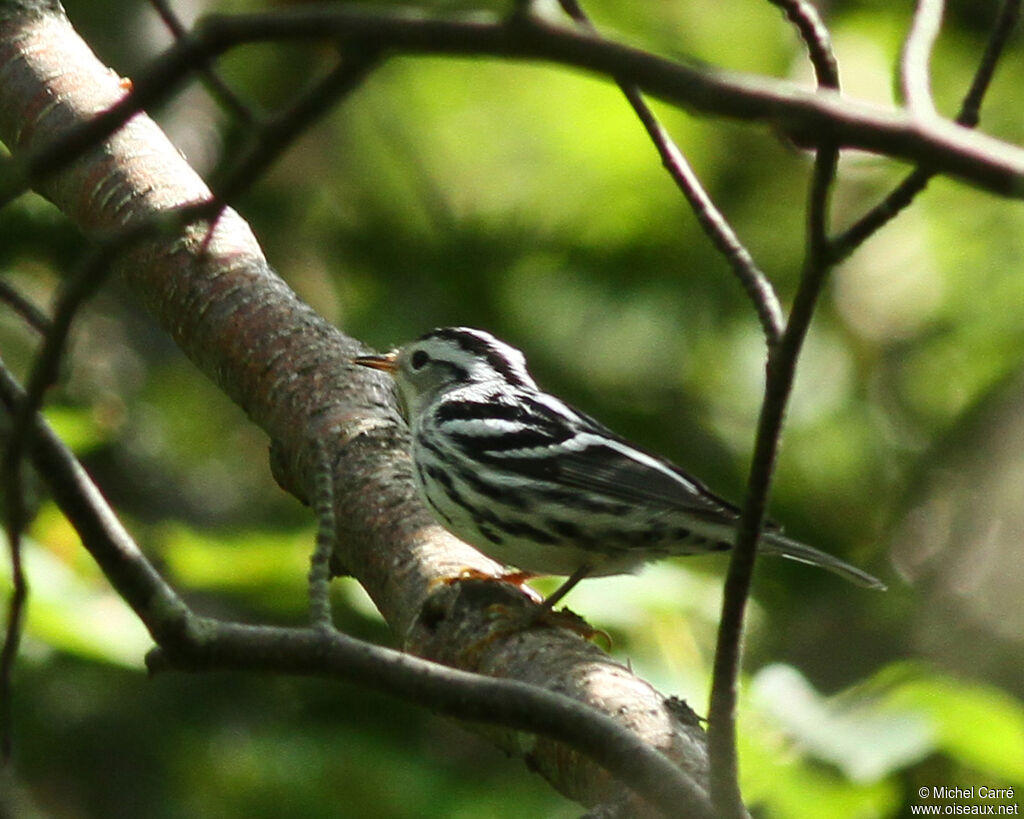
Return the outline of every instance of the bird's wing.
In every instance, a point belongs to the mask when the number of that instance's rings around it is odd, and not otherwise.
[[[641,450],[618,437],[591,433],[580,433],[563,444],[554,466],[557,483],[617,501],[684,511],[718,521],[723,519],[734,520],[740,511],[731,504],[715,495],[701,483],[671,463]]]
[[[481,405],[463,404],[458,416],[462,428],[452,436],[467,454],[496,468],[556,486],[591,493],[602,500],[684,511],[718,522],[735,521],[740,509],[711,492],[707,487],[667,460],[645,452],[609,430],[595,420],[550,395],[539,393],[528,399],[521,398],[513,407],[496,408],[492,401],[489,412],[505,413],[504,425],[495,426],[491,415],[489,428],[482,422],[469,426],[486,409]],[[455,411],[450,409],[448,421],[454,420]]]

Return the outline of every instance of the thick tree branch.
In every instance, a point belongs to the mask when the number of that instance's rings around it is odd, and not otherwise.
[[[844,97],[833,91],[814,91],[786,81],[679,63],[578,30],[565,28],[521,14],[504,21],[430,19],[408,14],[378,14],[351,6],[304,7],[280,12],[207,18],[135,80],[135,90],[90,123],[29,155],[24,164],[8,168],[0,188],[0,203],[5,201],[109,135],[133,113],[159,103],[196,67],[242,43],[296,39],[335,42],[346,47],[414,54],[447,54],[547,61],[576,67],[633,83],[646,93],[703,113],[766,122],[803,144],[859,148],[926,166],[998,193],[1018,198],[1024,196],[1024,150],[938,118],[920,122],[903,112]]]
[[[115,258],[113,268],[201,370],[225,390],[273,439],[281,480],[300,497],[314,498],[317,456],[313,442],[325,444],[335,499],[336,559],[361,581],[393,629],[413,652],[468,670],[505,678],[524,692],[538,687],[558,690],[603,712],[684,770],[700,789],[707,773],[703,731],[682,704],[671,702],[575,634],[558,628],[504,633],[492,614],[496,604],[513,609],[528,603],[501,583],[438,583],[469,566],[484,574],[500,568],[434,525],[412,490],[405,428],[398,417],[390,388],[380,379],[348,364],[364,348],[317,317],[268,267],[253,236],[237,214],[227,209],[214,224],[198,222],[177,233],[146,237]],[[0,3],[0,136],[18,156],[41,156],[64,135],[95,127],[125,95],[119,79],[98,62],[62,16],[41,11],[23,15],[26,3]],[[64,171],[50,174],[40,189],[91,236],[110,235],[190,203],[208,201],[210,193],[150,119],[136,115],[98,149],[74,161],[64,155]],[[158,608],[171,611],[169,633],[159,635],[169,662],[200,667],[287,667],[295,673],[311,673],[317,661],[325,673],[341,673],[340,636],[264,630],[266,656],[254,661],[234,652],[255,632],[227,631],[214,640],[207,621],[183,628],[175,605],[165,600]],[[602,768],[543,737],[526,748],[531,764],[565,793],[589,805],[619,791]],[[125,597],[148,606],[151,578],[129,573]],[[520,733],[491,731],[494,741],[513,752],[524,753]],[[281,653],[294,637],[296,654]],[[439,681],[434,693],[444,698],[445,685]],[[503,697],[512,689],[488,689]],[[684,803],[699,812],[700,800]],[[597,759],[606,749],[589,749]]]

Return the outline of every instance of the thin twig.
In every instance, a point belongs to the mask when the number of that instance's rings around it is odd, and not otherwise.
[[[778,342],[784,323],[783,312],[774,288],[768,278],[761,270],[724,215],[714,203],[686,158],[643,100],[641,93],[635,86],[625,86],[620,83],[624,92],[654,143],[665,166],[690,204],[699,224],[715,246],[723,255],[750,298],[762,327],[768,347],[772,347]]]
[[[995,69],[1011,34],[1014,30],[1019,17],[1021,0],[1004,0],[994,25],[978,68],[956,118],[956,122],[968,128],[974,128],[978,124],[981,104],[994,75]]]
[[[336,539],[336,526],[334,496],[334,477],[326,445],[323,441],[318,440],[311,443],[311,449],[314,455],[314,485],[315,491],[314,504],[317,520],[317,530],[308,579],[309,587],[311,626],[321,630],[334,630],[330,599],[330,563]]]
[[[8,281],[0,278],[0,301],[5,302],[29,324],[36,331],[44,335],[50,331],[51,325],[50,318],[39,308],[22,294]]]
[[[232,201],[253,183],[301,134],[326,113],[342,98],[356,90],[379,63],[377,54],[356,52],[341,59],[337,66],[298,99],[295,104],[270,120],[260,129],[256,143],[234,168],[222,174],[219,181],[215,180],[211,186],[217,199],[225,203]]]
[[[781,438],[782,425],[804,339],[829,268],[825,253],[827,242],[824,231],[828,209],[828,201],[838,159],[837,149],[819,149],[811,185],[808,224],[808,245],[802,277],[787,326],[780,343],[769,355],[765,394],[760,413],[746,496],[726,579],[715,655],[708,726],[712,798],[719,815],[732,818],[744,816],[738,781],[738,764],[736,750],[736,710],[738,681],[742,658],[743,623],[756,560],[756,544],[766,513],[768,495]]]
[[[27,520],[22,477],[22,456],[29,444],[32,431],[32,420],[43,399],[44,393],[56,379],[70,325],[80,305],[99,284],[111,258],[100,255],[98,263],[85,265],[78,275],[73,276],[60,299],[49,331],[46,335],[31,372],[27,399],[13,414],[9,440],[0,457],[0,487],[5,498],[4,521],[8,544],[12,576],[12,593],[9,603],[3,647],[0,651],[0,718],[3,724],[0,733],[0,754],[5,762],[13,752],[11,717],[12,677],[24,623],[24,611],[28,596],[28,587],[22,559],[22,536]]]
[[[914,118],[937,117],[931,90],[930,69],[931,53],[941,28],[944,4],[942,0],[918,0],[911,27],[905,42],[900,62],[900,84],[904,103]]]
[[[139,616],[157,643],[180,631],[181,613],[187,610],[176,594],[146,559],[77,459],[41,416],[37,414],[32,419],[33,429],[26,453],[32,457],[35,466],[48,485],[58,506],[78,533],[84,545],[117,592]],[[27,395],[0,358],[0,401],[10,416],[16,415],[27,400]],[[178,620],[178,627],[168,630],[168,623]]]
[[[774,5],[782,9],[788,19],[794,24],[808,52],[808,57],[814,69],[817,83],[822,88],[838,89],[840,84],[839,71],[830,35],[815,7],[806,0],[768,0]]]
[[[665,167],[689,203],[701,227],[717,249],[722,253],[754,305],[769,348],[777,343],[782,332],[784,320],[781,307],[775,290],[723,214],[711,198],[683,153],[646,103],[639,88],[625,80],[617,79],[617,83],[637,115],[655,146]],[[559,0],[561,7],[572,19],[590,31],[596,30],[577,0]]]
[[[77,272],[71,276],[59,295],[50,329],[36,358],[27,383],[27,398],[13,417],[10,443],[4,455],[0,473],[6,474],[16,466],[31,435],[31,419],[40,408],[46,391],[56,380],[65,345],[73,321],[83,303],[98,289],[109,272],[111,264],[116,257],[130,247],[162,231],[177,228],[208,217],[216,208],[216,202],[204,201],[165,212],[127,227],[98,244],[88,256]]]
[[[913,171],[882,201],[847,229],[832,240],[830,250],[830,259],[834,265],[846,258],[865,241],[907,207],[926,186],[935,173],[933,169],[920,166]],[[996,67],[1019,18],[1021,0],[1004,0],[994,25],[978,68],[956,118],[956,123],[973,129],[979,121],[981,104],[994,75]]]
[[[207,242],[213,237],[217,222],[225,208],[259,180],[262,174],[299,136],[343,97],[354,91],[377,65],[377,59],[367,53],[344,57],[333,70],[299,98],[295,104],[266,123],[259,132],[256,142],[234,167],[224,172],[220,181],[211,182],[212,200],[218,206],[206,235]]]
[[[243,126],[254,127],[259,126],[259,119],[234,91],[215,68],[211,64],[203,63],[197,70],[214,98],[226,109],[237,118]],[[166,0],[148,0],[176,40],[180,40],[188,36],[188,30]]]
[[[0,767],[5,767],[10,763],[13,752],[13,671],[20,646],[28,587],[23,565],[21,536],[25,515],[24,502],[20,486],[20,479],[5,478],[0,484],[6,499],[4,515],[10,559],[12,592],[7,606],[7,618],[2,649],[0,649]]]
[[[758,538],[765,518],[770,488],[781,437],[782,425],[802,345],[828,269],[828,205],[839,157],[838,146],[820,147],[816,155],[809,196],[804,267],[791,314],[779,344],[769,350],[765,392],[760,412],[747,490],[725,583],[714,663],[708,727],[712,801],[719,816],[734,819],[746,816],[740,789],[736,735],[736,713],[745,613],[756,563]],[[838,91],[839,73],[828,33],[813,7],[804,2],[786,2],[781,4],[805,41],[820,86]]]

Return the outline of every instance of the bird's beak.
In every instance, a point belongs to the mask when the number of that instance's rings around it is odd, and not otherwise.
[[[370,355],[360,356],[352,359],[353,364],[386,372],[393,374],[396,370],[396,352],[391,352],[383,355]]]

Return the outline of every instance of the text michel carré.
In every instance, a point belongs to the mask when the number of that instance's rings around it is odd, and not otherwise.
[[[940,799],[971,799],[975,798],[986,799],[1002,799],[1007,800],[1014,798],[1014,788],[992,788],[984,786],[972,786],[963,788],[944,786],[933,786],[931,798]]]

